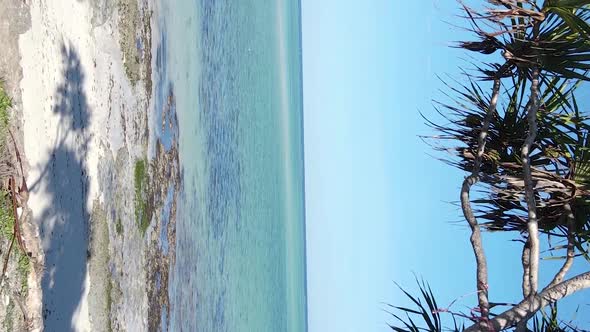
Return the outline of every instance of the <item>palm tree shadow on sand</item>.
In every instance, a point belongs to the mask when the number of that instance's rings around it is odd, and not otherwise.
[[[62,44],[63,72],[63,81],[55,92],[55,104],[51,112],[60,119],[49,161],[43,166],[39,177],[29,188],[34,193],[40,193],[46,197],[47,207],[42,211],[35,211],[45,254],[45,269],[42,281],[43,303],[43,312],[45,331],[51,332],[74,331],[73,320],[85,290],[86,265],[89,240],[89,213],[87,208],[88,194],[88,181],[85,160],[89,137],[87,130],[90,120],[86,96],[83,89],[85,76],[81,66],[79,56],[75,49]]]

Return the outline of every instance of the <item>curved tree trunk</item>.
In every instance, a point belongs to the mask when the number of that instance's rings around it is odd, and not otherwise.
[[[490,122],[495,112],[500,89],[500,78],[495,78],[492,92],[492,96],[489,108],[483,121],[482,129],[478,138],[478,149],[472,174],[464,179],[460,196],[463,213],[471,229],[472,233],[470,239],[476,260],[476,269],[477,267],[476,278],[480,314],[483,320],[487,320],[489,316],[488,281],[487,263],[481,237],[481,230],[476,218],[472,210],[469,196],[471,187],[479,181],[479,173],[481,165],[481,161],[485,150],[486,140]]]
[[[504,312],[485,323],[483,322],[478,323],[466,329],[465,332],[476,332],[474,331],[488,332],[490,327],[494,331],[500,331],[513,326],[524,320],[526,321],[533,317],[537,312],[543,308],[583,289],[590,288],[590,271],[572,278],[544,290],[540,293],[531,296],[512,308]]]

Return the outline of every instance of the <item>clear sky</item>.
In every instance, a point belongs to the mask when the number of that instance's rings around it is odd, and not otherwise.
[[[458,78],[459,65],[465,66],[465,54],[448,47],[450,42],[464,38],[465,32],[444,22],[457,23],[458,6],[455,1],[418,0],[412,1],[378,0],[361,1],[345,0],[302,0],[303,57],[308,276],[308,311],[310,332],[385,331],[390,318],[384,311],[385,303],[408,304],[395,286],[394,281],[411,290],[416,290],[413,272],[429,281],[442,304],[475,290],[474,259],[468,240],[469,234],[458,207],[449,203],[458,199],[463,174],[427,155],[432,152],[417,136],[430,133],[418,111],[434,117],[431,99],[442,96],[438,89],[443,87],[435,75],[451,74]],[[516,301],[520,290],[519,244],[487,235],[484,239],[489,252],[490,288],[492,299],[498,301]],[[454,309],[465,310],[462,304],[474,306],[477,299],[472,295]]]

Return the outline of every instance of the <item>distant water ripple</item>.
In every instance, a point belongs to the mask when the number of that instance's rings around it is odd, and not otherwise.
[[[170,283],[171,310],[169,319],[171,331],[306,331],[305,253],[301,78],[300,12],[298,1],[279,0],[275,2],[246,1],[180,1],[170,8],[166,0],[160,0],[158,22],[162,35],[156,61],[160,75],[158,87],[174,86],[180,137],[180,160],[183,172],[183,188],[178,208],[176,261]]]

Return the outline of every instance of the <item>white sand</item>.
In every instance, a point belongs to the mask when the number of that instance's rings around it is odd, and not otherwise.
[[[101,26],[94,28],[90,24],[92,13],[88,1],[72,0],[30,0],[32,28],[20,37],[19,46],[22,57],[23,78],[21,82],[24,126],[24,150],[30,166],[27,182],[31,190],[28,204],[33,212],[33,220],[39,224],[46,257],[47,282],[44,286],[44,301],[50,301],[44,308],[51,310],[45,322],[47,331],[73,330],[78,331],[92,331],[88,305],[88,292],[91,280],[86,262],[88,220],[92,202],[96,198],[102,200],[98,185],[97,162],[104,151],[116,151],[123,143],[119,118],[125,103],[136,99],[137,92],[132,89],[124,73],[118,41],[116,13]]]

